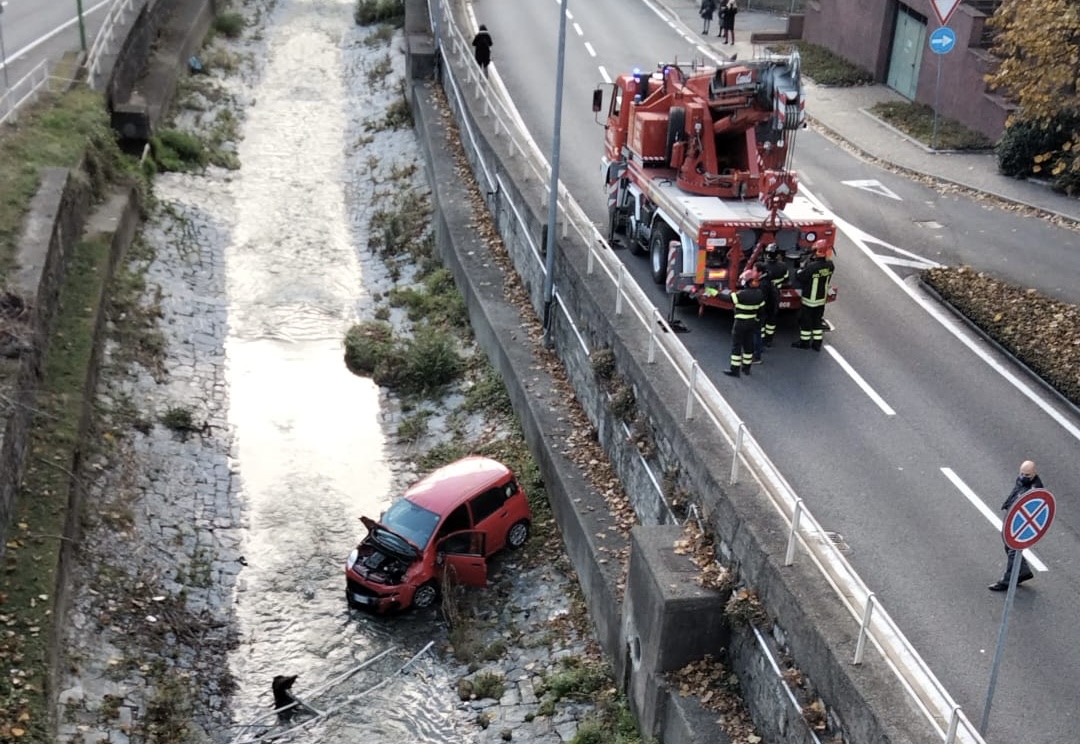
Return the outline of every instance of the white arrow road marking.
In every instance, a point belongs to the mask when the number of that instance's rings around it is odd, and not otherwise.
[[[869,179],[857,180],[841,181],[842,184],[897,200],[902,202],[902,198],[878,180]]]
[[[883,264],[895,266],[899,266],[917,269],[924,269],[936,267],[937,263],[923,259],[910,259],[878,254],[878,257]]]
[[[1000,534],[1002,530],[1003,522],[975,493],[972,489],[957,476],[953,470],[947,467],[941,467],[941,471],[950,481],[990,522]],[[1023,551],[1024,558],[1037,570],[1043,572],[1048,570],[1047,566],[1035,556],[1031,549]]]

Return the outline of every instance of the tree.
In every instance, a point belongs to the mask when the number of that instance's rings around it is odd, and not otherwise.
[[[1031,160],[1030,172],[1051,176],[1056,187],[1069,193],[1080,192],[1080,134],[1071,125],[1080,113],[1080,4],[1075,0],[1004,0],[988,23],[998,34],[991,49],[1000,64],[986,79],[990,85],[1003,91],[1017,106],[1009,121],[1009,127],[1020,126],[1043,129],[1047,138],[1057,143],[1052,150],[1035,153]]]

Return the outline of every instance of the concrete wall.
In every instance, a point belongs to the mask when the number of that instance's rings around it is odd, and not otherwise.
[[[641,325],[615,312],[614,286],[589,274],[586,247],[572,238],[558,241],[554,262],[559,297],[574,323],[558,312],[552,331],[555,352],[630,498],[639,506],[642,524],[655,525],[664,512],[654,474],[665,473],[694,496],[731,566],[760,595],[771,616],[762,636],[792,658],[813,691],[827,702],[835,729],[846,741],[899,743],[933,740],[908,699],[875,653],[860,667],[851,666],[856,628],[815,569],[806,561],[784,568],[785,526],[754,483],[726,486],[731,449],[714,428],[697,418],[684,420],[685,387],[667,368],[646,362],[649,339]],[[450,100],[466,155],[518,277],[505,277],[497,268],[505,261],[474,235],[470,204],[448,151],[432,82],[419,80],[411,89],[414,118],[424,148],[434,201],[436,241],[467,302],[477,339],[504,379],[544,478],[569,556],[576,567],[599,639],[628,691],[645,732],[665,735],[665,743],[718,741],[714,725],[693,701],[669,693],[662,675],[680,660],[718,653],[713,625],[661,624],[635,666],[633,650],[651,616],[667,617],[670,598],[655,590],[667,551],[660,548],[672,533],[640,534],[631,552],[627,597],[611,551],[626,548],[604,531],[612,519],[599,508],[604,506],[565,451],[566,423],[557,416],[561,395],[521,336],[523,323],[504,297],[504,283],[514,283],[513,293],[527,297],[534,314],[542,318],[543,261],[534,247],[541,244],[546,185],[513,156],[480,103],[469,92],[464,110]],[[728,647],[728,662],[737,673],[756,722],[767,741],[811,742],[809,731],[751,628],[734,628]],[[592,370],[590,354],[602,348],[613,352],[618,376],[633,389],[640,416],[632,438],[611,411],[606,391]],[[642,435],[650,442],[648,458],[642,457],[632,439]]]
[[[987,51],[980,46],[987,16],[968,5],[961,4],[948,22],[957,37],[956,48],[944,55],[938,55],[925,46],[921,59],[915,101],[933,106],[937,97],[939,113],[995,140],[1002,134],[1009,109],[1004,99],[988,93],[984,77],[994,62]],[[898,4],[897,0],[814,0],[805,11],[803,39],[827,47],[840,56],[872,72],[877,81],[886,82]],[[927,19],[927,36],[940,25],[930,0],[907,0],[904,5]],[[937,82],[939,61],[941,68],[940,89]]]
[[[44,171],[41,184],[25,219],[17,259],[18,268],[9,289],[20,295],[31,309],[28,332],[30,343],[19,359],[18,376],[0,450],[0,557],[5,551],[6,537],[26,464],[30,430],[62,284],[73,247],[80,237],[89,208],[91,195],[86,179],[74,176],[67,169],[51,168]]]

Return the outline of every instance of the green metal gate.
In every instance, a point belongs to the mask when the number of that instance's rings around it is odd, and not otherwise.
[[[886,81],[887,85],[909,99],[915,99],[920,65],[925,48],[926,36],[926,18],[904,5],[898,4],[893,38],[892,49]]]

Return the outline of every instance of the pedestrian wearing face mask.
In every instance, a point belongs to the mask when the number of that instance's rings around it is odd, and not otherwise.
[[[1043,488],[1043,484],[1037,473],[1035,463],[1027,459],[1021,464],[1019,474],[1012,489],[1001,508],[1007,512],[1013,505],[1019,497],[1031,490]],[[1007,562],[1002,579],[989,586],[989,590],[998,592],[1007,590],[1016,557],[1019,551],[1011,548],[1006,543],[1005,548]],[[1021,553],[1020,557],[1021,563],[1018,584],[1034,578],[1033,572]]]

